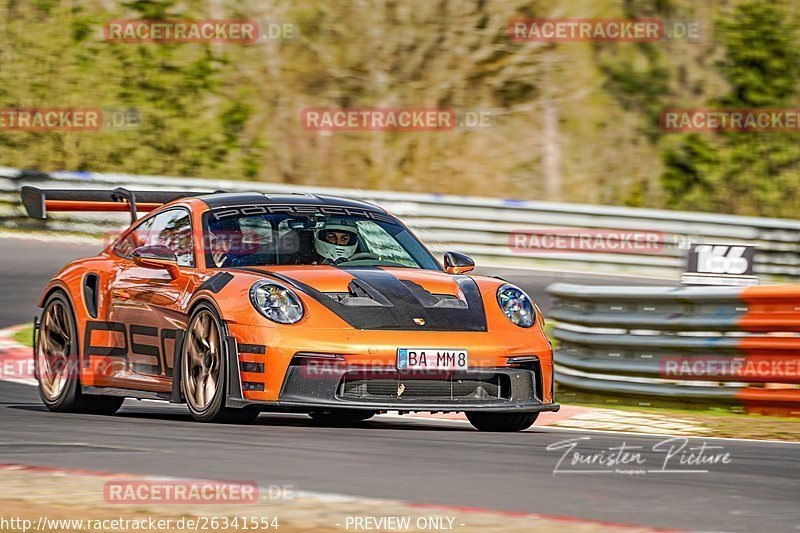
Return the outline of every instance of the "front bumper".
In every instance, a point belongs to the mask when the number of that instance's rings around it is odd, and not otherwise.
[[[560,406],[554,403],[543,403],[541,372],[537,363],[528,367],[478,368],[453,373],[423,374],[402,373],[393,367],[371,368],[367,371],[348,365],[337,365],[320,367],[313,365],[293,365],[288,368],[278,400],[264,402],[236,397],[236,386],[232,387],[227,406],[300,411],[353,409],[361,410],[415,412],[451,412],[466,411],[521,412],[557,411]]]

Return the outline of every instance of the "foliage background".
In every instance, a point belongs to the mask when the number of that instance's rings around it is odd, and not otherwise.
[[[403,0],[182,0],[0,0],[0,107],[82,107],[137,108],[143,120],[139,129],[90,132],[0,132],[0,166],[49,170],[76,170],[251,179],[273,182],[437,192],[686,209],[797,218],[800,199],[800,135],[784,133],[675,134],[658,129],[660,110],[669,107],[799,107],[800,39],[797,4],[787,0],[694,1],[690,0]],[[700,39],[675,39],[652,43],[517,43],[508,38],[508,23],[514,19],[535,17],[653,17],[700,22]],[[104,42],[101,29],[106,20],[121,19],[243,18],[296,24],[300,34],[291,39],[264,40],[254,44],[133,44]],[[302,129],[299,118],[304,107],[434,107],[491,111],[491,127],[440,132],[315,132]]]

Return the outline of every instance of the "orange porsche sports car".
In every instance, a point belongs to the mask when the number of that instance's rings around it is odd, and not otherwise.
[[[29,216],[44,219],[51,211],[130,211],[133,224],[99,255],[71,262],[44,288],[39,305],[43,310],[34,335],[35,369],[42,401],[53,411],[116,412],[125,397],[185,403],[197,421],[251,421],[264,410],[303,412],[322,422],[362,421],[380,412],[464,412],[478,430],[517,431],[530,427],[540,411],[555,411],[552,352],[538,307],[523,290],[497,278],[465,275],[475,267],[469,256],[447,252],[442,266],[404,224],[378,206],[361,201],[307,194],[136,192],[125,190],[43,190],[24,186],[21,198]]]

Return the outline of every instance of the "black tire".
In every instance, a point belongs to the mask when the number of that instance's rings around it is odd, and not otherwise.
[[[226,344],[224,340],[226,330],[215,309],[208,304],[201,304],[193,312],[189,319],[181,353],[181,389],[190,412],[194,419],[200,422],[242,424],[252,423],[260,414],[259,410],[248,408],[236,409],[225,407],[225,394],[228,372],[228,357]],[[200,408],[190,396],[190,384],[186,372],[190,369],[192,364],[189,358],[190,345],[193,341],[193,328],[201,316],[205,320],[212,319],[212,327],[216,328],[216,337],[219,344],[219,357],[217,370],[218,374],[217,386],[211,400]],[[211,342],[214,338],[210,337],[207,342]],[[195,381],[193,386],[198,387]]]
[[[124,397],[115,397],[83,394],[80,381],[80,358],[77,339],[77,330],[75,316],[68,298],[62,291],[56,291],[46,299],[41,317],[37,354],[34,362],[37,378],[37,390],[42,401],[49,410],[55,412],[74,412],[104,415],[112,415],[119,409],[124,401]],[[46,350],[49,341],[61,345],[65,359],[61,359],[54,368],[65,373],[62,378],[65,383],[58,391],[53,391],[48,388],[47,370],[41,367],[50,352]],[[49,324],[54,312],[62,314],[63,318],[59,328],[54,328]],[[68,338],[55,331],[64,328]]]
[[[365,421],[375,416],[376,412],[372,411],[352,410],[322,410],[310,412],[309,415],[316,424],[323,425],[343,425],[352,424]]]
[[[513,413],[479,412],[467,412],[466,415],[471,424],[480,431],[501,432],[518,432],[526,429],[532,426],[538,417],[539,412],[529,413]]]

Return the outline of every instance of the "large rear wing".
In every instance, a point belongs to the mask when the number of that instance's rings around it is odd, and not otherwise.
[[[67,211],[100,212],[130,212],[133,223],[138,217],[138,211],[148,212],[156,209],[167,203],[181,198],[211,194],[211,192],[161,191],[132,191],[122,188],[111,190],[56,189],[44,190],[31,186],[22,186],[21,191],[21,201],[29,217],[45,220],[48,212]]]

